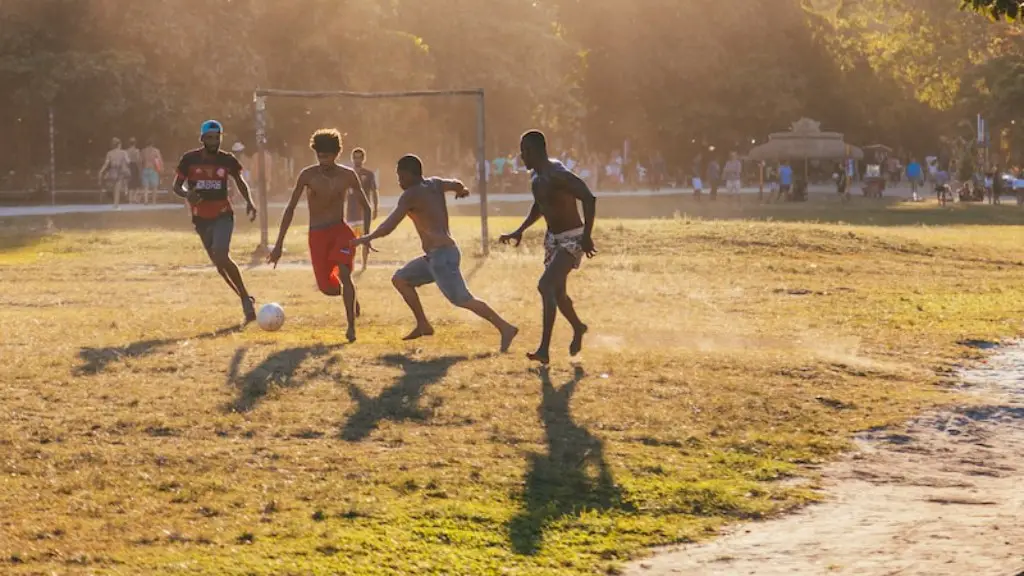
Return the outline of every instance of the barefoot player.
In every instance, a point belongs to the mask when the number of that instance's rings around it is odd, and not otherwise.
[[[434,330],[426,317],[416,290],[419,286],[436,283],[441,292],[452,304],[470,311],[489,322],[499,331],[501,338],[500,351],[506,352],[519,330],[501,318],[488,304],[473,297],[467,287],[460,270],[461,253],[450,233],[445,192],[455,192],[456,198],[466,197],[469,192],[461,181],[436,178],[424,179],[422,164],[419,158],[413,155],[406,155],[397,162],[397,173],[402,192],[395,209],[373,232],[354,241],[353,246],[367,243],[390,234],[408,214],[419,234],[425,255],[411,261],[393,275],[392,282],[415,316],[417,326],[403,339],[412,340],[433,334]]]
[[[246,201],[246,210],[251,222],[258,214],[251,198],[249,189],[241,174],[241,165],[235,156],[220,149],[223,131],[222,125],[213,119],[202,123],[201,136],[202,147],[188,152],[181,157],[171,191],[188,201],[194,226],[212,262],[226,282],[240,298],[246,323],[256,319],[254,299],[248,294],[237,266],[230,257],[230,246],[234,225],[234,215],[228,196],[228,178],[233,179],[239,192]]]
[[[267,260],[276,266],[282,254],[283,242],[294,215],[295,209],[304,191],[308,189],[309,227],[309,245],[312,264],[318,287],[323,294],[330,296],[343,295],[348,326],[347,338],[350,343],[356,341],[355,318],[357,314],[356,294],[351,274],[355,254],[350,243],[357,237],[345,220],[345,209],[348,196],[354,196],[361,209],[364,230],[369,228],[371,209],[356,172],[335,162],[342,150],[341,136],[337,130],[320,129],[312,135],[310,148],[315,151],[318,163],[302,170],[297,179],[290,201],[283,214],[277,241]]]
[[[572,301],[567,294],[566,286],[569,273],[580,266],[583,254],[591,258],[596,252],[591,236],[595,219],[596,199],[585,183],[558,161],[549,159],[545,136],[540,131],[529,131],[521,137],[521,155],[526,167],[532,171],[533,206],[521,226],[513,232],[500,237],[500,242],[507,244],[511,242],[518,246],[525,231],[542,216],[546,222],[544,272],[540,279],[538,288],[542,296],[543,310],[543,329],[541,342],[536,352],[527,354],[528,358],[545,364],[549,363],[549,349],[557,308],[571,324],[574,334],[569,350],[571,357],[582,351],[582,339],[588,328],[577,316]],[[584,216],[582,223],[576,205],[577,200],[582,204]]]
[[[362,148],[355,148],[351,154],[351,159],[353,168],[359,177],[368,200],[372,206],[371,220],[377,218],[379,202],[378,192],[374,172],[365,167],[366,151]],[[358,200],[356,195],[350,195],[347,211],[347,221],[358,237],[368,233],[367,229],[363,228],[362,207]],[[367,266],[368,255],[370,250],[369,245],[364,245],[362,251],[362,262],[361,269],[365,270]]]

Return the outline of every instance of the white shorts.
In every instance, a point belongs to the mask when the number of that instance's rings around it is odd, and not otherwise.
[[[727,191],[732,192],[739,193],[741,188],[741,180],[727,180]]]

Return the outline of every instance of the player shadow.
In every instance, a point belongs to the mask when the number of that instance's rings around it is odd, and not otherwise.
[[[307,360],[322,358],[345,346],[345,342],[331,345],[319,345],[286,349],[273,353],[256,366],[243,375],[239,375],[241,364],[248,350],[244,347],[236,350],[229,365],[227,376],[227,384],[237,387],[238,391],[237,398],[223,407],[225,412],[247,413],[256,408],[266,395],[272,386],[295,387],[302,385],[306,378],[296,378],[296,372]],[[317,372],[305,377],[329,374],[341,359],[332,355]]]
[[[547,454],[530,453],[524,487],[521,497],[521,511],[507,523],[510,541],[516,554],[533,555],[539,551],[543,542],[544,531],[549,524],[565,516],[576,516],[583,510],[629,509],[604,457],[603,442],[573,420],[570,410],[571,399],[576,387],[586,375],[582,367],[576,367],[573,378],[558,389],[552,385],[548,368],[542,368],[539,372],[542,388],[542,402],[538,411],[545,433],[548,449]]]
[[[352,382],[347,383],[349,394],[357,406],[356,410],[348,419],[340,432],[339,437],[347,442],[358,442],[364,440],[377,428],[383,420],[424,422],[432,416],[432,409],[419,406],[419,400],[427,387],[442,380],[456,363],[471,359],[467,356],[447,356],[425,360],[415,360],[401,354],[382,355],[379,360],[385,365],[402,368],[403,373],[391,386],[382,391],[379,396],[370,397]]]
[[[128,358],[136,358],[150,355],[163,348],[189,341],[215,339],[230,334],[239,332],[244,328],[244,324],[240,324],[188,337],[145,340],[118,347],[105,347],[101,348],[85,347],[80,348],[78,356],[82,364],[73,369],[73,375],[78,376],[94,375],[107,369],[110,364]]]

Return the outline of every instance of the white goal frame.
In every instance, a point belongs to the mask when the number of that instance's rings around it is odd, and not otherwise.
[[[256,127],[258,161],[263,162],[267,140],[266,127],[266,98],[273,97],[326,99],[328,98],[384,99],[467,96],[474,97],[477,103],[477,143],[476,147],[477,169],[477,177],[476,190],[480,199],[481,233],[481,247],[484,257],[489,253],[486,167],[485,94],[483,89],[406,91],[402,92],[371,92],[367,93],[342,91],[307,91],[272,89],[255,89],[253,99]],[[268,184],[266,180],[266,170],[258,170],[257,187],[259,194],[261,240],[256,252],[265,252],[269,249],[268,238]]]

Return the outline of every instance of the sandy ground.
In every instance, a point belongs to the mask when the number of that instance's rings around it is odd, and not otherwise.
[[[964,392],[973,396],[970,407],[925,415],[901,427],[865,433],[857,439],[860,448],[846,459],[822,470],[826,502],[778,520],[740,526],[727,535],[704,545],[690,545],[663,551],[626,567],[626,575],[814,575],[818,574],[1024,576],[1024,426],[1024,344],[1018,343],[999,350],[980,367],[962,371]]]

